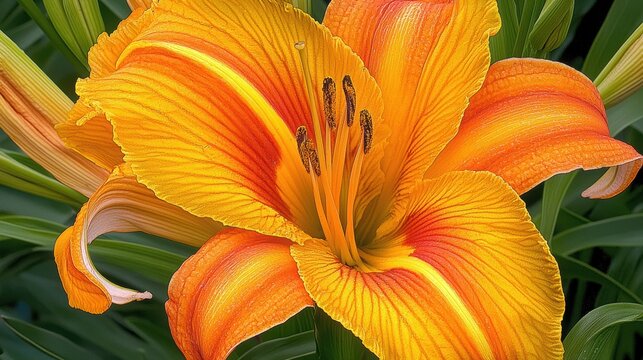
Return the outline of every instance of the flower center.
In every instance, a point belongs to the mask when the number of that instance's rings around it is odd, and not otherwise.
[[[355,204],[364,157],[371,150],[373,135],[373,124],[370,112],[364,109],[359,112],[360,132],[360,141],[356,152],[350,152],[350,130],[356,117],[356,92],[350,76],[346,75],[342,80],[342,88],[346,105],[346,119],[337,119],[337,87],[334,79],[328,77],[324,79],[322,88],[324,123],[320,119],[306,55],[304,42],[299,42],[294,45],[300,54],[313,123],[313,137],[309,137],[308,129],[303,125],[298,128],[296,134],[298,149],[303,165],[310,176],[313,188],[316,209],[325,238],[334,254],[346,265],[368,269],[368,265],[364,263],[356,242],[354,228]]]

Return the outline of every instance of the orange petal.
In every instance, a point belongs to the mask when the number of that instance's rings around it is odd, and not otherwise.
[[[340,264],[322,241],[310,241],[301,246],[294,246],[292,251],[305,286],[318,306],[361,338],[368,348],[383,359],[492,358],[503,359],[562,358],[561,323],[564,307],[564,300],[557,266],[544,241],[532,224],[523,203],[508,185],[491,173],[458,172],[420,183],[405,203],[405,214],[397,219],[384,238],[363,248],[366,262],[382,271],[365,273]]]
[[[601,198],[613,196],[625,189],[634,178],[641,165],[641,155],[630,146],[610,137],[604,108],[599,93],[588,78],[566,65],[545,60],[527,59],[510,59],[496,63],[491,67],[483,88],[472,98],[457,136],[446,147],[426,174],[427,177],[434,177],[452,170],[488,170],[502,177],[519,193],[523,193],[556,174],[568,172],[579,168],[594,169],[611,166],[618,166],[584,195]]]
[[[169,298],[166,307],[173,337],[187,359],[225,359],[237,344],[285,321],[312,303],[304,288],[289,250],[290,243],[287,239],[271,237],[235,228],[223,231],[209,241],[194,255],[188,259],[174,275],[169,287]]]
[[[396,151],[387,151],[383,163],[387,181],[381,196],[379,209],[388,209],[387,205],[394,196],[401,197],[407,195],[415,182],[420,179],[439,152],[456,133],[461,118],[470,98],[481,86],[490,62],[488,39],[500,28],[500,20],[495,0],[464,1],[333,0],[329,5],[324,21],[334,34],[340,37],[360,55],[377,81],[383,93],[385,110],[384,117],[394,130],[391,137],[390,147]]]
[[[56,126],[56,130],[67,146],[75,150],[105,169],[111,170],[123,162],[123,155],[119,147],[113,142],[113,128],[103,113],[92,106],[81,101],[75,104],[64,121]],[[90,78],[103,78],[115,70],[114,65],[125,48],[149,23],[150,15],[144,16],[144,11],[148,6],[138,7],[139,1],[134,1],[129,5],[137,5],[131,15],[120,23],[116,31],[109,37],[104,33],[99,36],[96,44],[89,52],[88,59],[91,69]]]
[[[130,9],[135,10],[138,8],[142,8],[146,9],[150,7],[152,3],[152,0],[127,0],[127,3],[130,8]]]
[[[61,182],[88,197],[110,174],[75,152],[66,148],[54,129],[54,125],[63,121],[72,106],[72,102],[62,92],[29,58],[25,53],[4,34],[0,32],[0,127],[20,148]]]
[[[346,74],[351,75],[358,96],[357,109],[370,109],[379,142],[385,137],[380,128],[382,107],[379,89],[355,54],[307,15],[280,1],[270,0],[243,2],[229,0],[211,1],[161,1],[110,38],[103,37],[92,51],[92,77],[78,83],[79,102],[106,116],[114,126],[115,138],[139,179],[164,200],[176,204],[197,215],[214,218],[229,225],[294,239],[308,238],[308,233],[319,237],[321,230],[316,216],[310,178],[301,162],[294,133],[304,123],[312,133],[311,118],[302,68],[295,42],[304,40],[318,109],[322,109],[322,84],[324,77],[333,77],[338,85]],[[354,125],[352,138],[357,144],[359,127]],[[131,34],[129,41],[119,34]],[[376,156],[370,157],[369,161],[380,161]]]
[[[97,190],[79,212],[74,225],[66,230],[56,241],[54,254],[61,280],[69,298],[70,306],[92,313],[101,313],[107,310],[112,303],[121,304],[137,300],[150,298],[151,294],[124,288],[114,284],[102,276],[93,265],[89,256],[88,245],[97,237],[108,232],[127,232],[142,231],[195,246],[202,244],[220,229],[221,225],[207,219],[197,218],[174,206],[155,198],[152,192],[138,183],[132,175],[126,175],[127,170],[116,169],[115,173]]]

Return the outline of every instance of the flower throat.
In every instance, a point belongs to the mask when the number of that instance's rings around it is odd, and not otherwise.
[[[365,109],[359,111],[360,134],[361,138],[356,152],[352,155],[350,149],[350,129],[353,125],[356,115],[356,92],[350,76],[346,74],[342,80],[342,88],[346,105],[346,115],[344,120],[337,118],[337,86],[333,78],[325,77],[322,88],[324,123],[320,118],[306,54],[305,42],[299,42],[294,45],[300,55],[313,124],[313,138],[309,137],[309,130],[304,126],[300,126],[295,134],[299,153],[303,166],[309,174],[312,182],[316,209],[325,238],[331,250],[344,264],[368,270],[369,266],[362,260],[361,252],[357,246],[354,229],[355,204],[364,157],[371,150],[373,137],[373,123],[371,113]],[[325,129],[322,133],[322,123]]]

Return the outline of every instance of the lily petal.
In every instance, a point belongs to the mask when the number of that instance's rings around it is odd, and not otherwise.
[[[386,241],[365,251],[372,255],[366,260],[383,271],[364,273],[341,265],[322,241],[309,241],[303,246],[294,245],[291,252],[299,267],[304,284],[314,301],[327,313],[361,338],[368,348],[383,359],[454,358],[538,358],[553,359],[562,357],[561,322],[564,309],[564,300],[557,266],[544,241],[531,222],[523,203],[515,192],[500,178],[490,173],[455,172],[419,184],[404,204],[405,212],[389,230]],[[401,255],[390,246],[410,249],[411,255]]]
[[[138,8],[143,8],[148,9],[151,5],[153,0],[127,0],[127,3],[130,8],[130,9],[135,10]]]
[[[590,80],[575,70],[563,64],[544,60],[530,59],[509,59],[493,64],[482,89],[472,98],[457,136],[445,148],[428,171],[426,177],[434,177],[452,170],[486,170],[502,176],[520,195],[554,175],[582,168],[587,170],[619,165],[583,195],[598,198],[614,196],[624,190],[635,177],[643,162],[643,157],[632,147],[610,137],[605,111],[599,94]]]
[[[123,163],[123,155],[120,149],[113,140],[113,129],[111,124],[106,118],[103,112],[95,109],[89,104],[79,101],[73,107],[64,121],[56,126],[56,130],[67,146],[73,149],[103,168],[110,170]],[[104,33],[99,36],[96,45],[89,51],[88,60],[91,69],[90,78],[95,79],[100,79],[110,74],[115,70],[114,66],[125,47],[149,24],[150,16],[143,16],[148,6],[137,6],[127,19],[122,21],[114,33],[109,37]],[[122,94],[129,94],[124,89]]]
[[[169,287],[169,298],[166,307],[173,337],[187,359],[225,359],[237,344],[285,321],[307,306],[312,306],[312,302],[305,290],[297,272],[297,268],[289,252],[289,247],[292,243],[286,239],[271,237],[252,232],[236,229],[229,229],[223,231],[209,241],[194,255],[188,259],[174,275]]]
[[[4,34],[0,31],[0,127],[21,149],[53,175],[57,179],[64,184],[85,195],[89,196],[108,177],[109,173],[95,165],[72,150],[67,149],[54,130],[55,124],[63,121],[72,106],[72,102],[29,58],[25,53]]]
[[[385,106],[385,118],[395,130],[390,138],[390,147],[396,150],[386,152],[383,164],[387,179],[378,208],[387,209],[387,205],[393,198],[406,196],[416,181],[420,179],[433,160],[457,131],[460,120],[470,98],[482,85],[490,60],[488,40],[500,28],[500,19],[495,0],[471,1],[448,0],[418,1],[375,0],[334,0],[329,4],[324,21],[334,34],[340,37],[360,55],[382,90]]]
[[[56,241],[54,253],[58,271],[69,300],[70,306],[92,313],[101,313],[107,310],[112,303],[120,304],[150,298],[151,294],[124,288],[114,284],[102,276],[94,266],[90,258],[88,246],[94,239],[103,234],[111,232],[127,232],[142,231],[195,246],[199,246],[221,229],[221,225],[211,220],[194,217],[176,206],[168,204],[156,198],[150,190],[136,182],[135,178],[125,168],[117,168],[110,178],[97,190],[79,212],[74,225],[66,230]]]
[[[325,77],[333,77],[338,84],[345,75],[350,75],[357,93],[357,109],[370,109],[378,139],[384,139],[383,131],[378,131],[382,109],[381,96],[376,84],[352,51],[306,14],[281,1],[268,0],[243,2],[225,0],[215,1],[162,1],[119,32],[132,34],[130,42],[122,41],[119,36],[99,39],[94,56],[97,72],[92,68],[92,77],[78,83],[77,89],[81,103],[106,117],[114,127],[115,139],[138,178],[164,200],[180,206],[196,215],[210,217],[231,226],[240,227],[271,235],[300,239],[322,233],[315,211],[311,181],[300,158],[294,132],[301,124],[313,129],[302,66],[295,43],[305,40],[313,91],[317,88],[317,109],[323,109],[322,84]],[[354,144],[358,143],[359,126],[353,126]]]

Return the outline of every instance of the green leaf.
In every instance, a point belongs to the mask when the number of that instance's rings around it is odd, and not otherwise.
[[[55,359],[65,360],[76,359],[99,359],[90,352],[78,346],[66,338],[59,334],[54,333],[50,331],[30,324],[21,320],[2,316],[2,319],[6,324],[14,333],[34,347]]]
[[[545,239],[550,242],[554,233],[555,228],[560,208],[562,204],[565,195],[577,173],[575,171],[574,173],[557,175],[546,182],[544,186],[542,205],[542,209],[539,226],[539,230]]]
[[[643,301],[635,293],[619,282],[606,274],[583,262],[565,255],[555,255],[563,279],[577,278],[594,282],[599,284],[617,289],[621,291],[631,299],[639,303],[643,303]]]
[[[94,261],[103,263],[131,271],[161,283],[167,283],[173,274],[187,257],[149,246],[115,240],[98,239],[91,243],[91,254]],[[0,217],[0,236],[24,241],[51,251],[55,241],[65,227],[60,225],[39,219],[6,215]]]
[[[628,127],[642,120],[643,120],[643,111],[641,111],[641,104],[643,104],[643,89],[639,90],[627,98],[627,99],[611,108],[607,110],[608,122],[611,136],[615,136],[619,134]]]
[[[58,0],[62,2],[66,15],[66,19],[73,32],[75,38],[83,53],[83,57],[86,58],[90,48],[94,45],[97,39],[98,35],[105,31],[105,28],[100,11],[98,0]]]
[[[48,15],[57,32],[71,51],[78,59],[82,61],[86,54],[82,49],[75,36],[74,31],[68,21],[62,1],[58,0],[43,0],[44,5]]]
[[[492,63],[512,56],[514,45],[516,41],[519,24],[515,0],[498,0],[498,7],[501,18],[502,26],[497,34],[490,38],[490,48],[492,59]]]
[[[60,36],[49,19],[43,14],[33,0],[17,0],[25,11],[39,26],[58,50],[62,52],[65,57],[70,61],[79,72],[81,76],[87,76],[89,68],[86,58],[79,58],[73,53]]]
[[[314,331],[311,330],[287,337],[270,340],[257,345],[239,357],[238,360],[273,360],[316,359],[316,347]]]
[[[139,317],[131,317],[124,320],[128,327],[149,344],[151,353],[148,353],[148,358],[153,359],[181,359],[181,354],[169,333],[162,328],[157,324],[145,318]]]
[[[623,303],[615,303],[602,306],[593,310],[586,315],[574,326],[566,337],[563,343],[565,350],[565,359],[605,359],[612,358],[618,334],[618,326],[624,324],[643,320],[643,305],[639,304]]]
[[[609,247],[632,247],[643,246],[643,213],[610,218],[605,220],[588,223],[560,233],[555,236],[551,242],[552,253],[566,255],[585,249],[598,246]]]
[[[612,258],[607,274],[611,277],[632,288],[636,288],[636,274],[641,274],[643,270],[643,248],[622,248]],[[619,292],[609,288],[602,288],[596,298],[595,305],[596,307],[613,302],[621,301],[622,297]],[[638,278],[642,277],[639,275]]]
[[[632,33],[643,21],[643,2],[639,0],[615,0],[590,49],[585,60],[582,70],[590,79],[596,78],[601,71],[607,64],[613,56]]]
[[[107,8],[114,14],[121,19],[126,18],[131,12],[131,11],[126,2],[126,0],[101,0],[101,3]]]
[[[345,329],[342,324],[334,320],[322,310],[316,306],[314,319],[315,323],[315,334],[318,354],[320,360],[339,359],[377,359],[377,357],[373,354],[363,345],[361,340],[357,337],[349,330]]]
[[[515,44],[511,55],[519,57],[541,57],[544,53],[535,51],[528,40],[529,35],[544,6],[545,0],[531,0],[523,2],[521,11],[520,12],[520,20]]]

